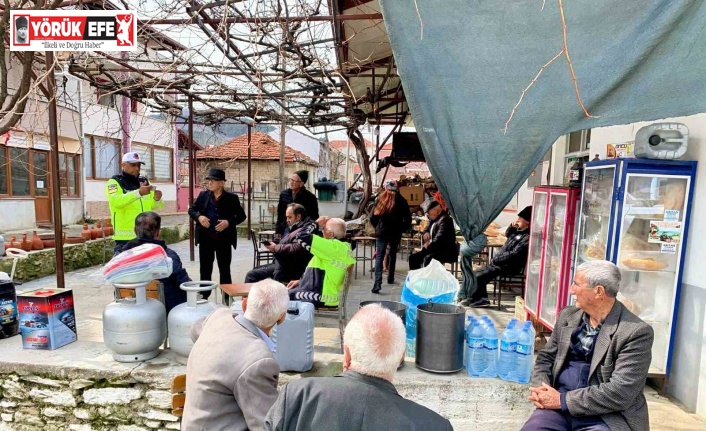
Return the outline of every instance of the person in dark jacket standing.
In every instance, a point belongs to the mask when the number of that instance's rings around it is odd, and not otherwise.
[[[532,207],[528,206],[518,213],[518,219],[509,227],[505,233],[507,240],[500,250],[493,258],[488,265],[481,268],[476,272],[477,282],[476,290],[472,294],[470,298],[461,302],[461,305],[475,307],[487,307],[491,304],[488,299],[487,284],[491,282],[497,277],[501,275],[512,275],[521,273],[525,268],[528,256],[530,227],[532,212]]]
[[[430,222],[422,236],[423,247],[421,251],[414,253],[409,256],[409,264],[410,270],[415,270],[427,265],[433,259],[443,263],[452,263],[457,261],[459,248],[456,241],[455,229],[453,221],[449,215],[440,205],[436,200],[431,200],[424,204],[426,214]]]
[[[387,180],[384,185],[384,190],[378,198],[370,219],[371,224],[375,227],[376,243],[375,279],[372,293],[377,293],[381,291],[383,264],[387,249],[389,245],[389,258],[387,284],[393,284],[394,280],[397,252],[403,232],[407,231],[411,226],[411,216],[409,206],[405,198],[400,195],[397,190],[397,183],[393,180]]]
[[[319,211],[317,197],[304,187],[308,179],[308,171],[301,170],[294,173],[289,180],[289,188],[280,193],[278,208],[278,214],[275,232],[275,238],[281,238],[287,228],[286,211],[289,204],[296,203],[301,205],[305,208],[307,216],[314,221],[319,218]]]
[[[211,280],[213,267],[214,255],[218,264],[221,284],[232,284],[230,268],[232,253],[231,247],[237,248],[237,233],[236,226],[246,220],[246,216],[237,196],[224,190],[225,174],[223,170],[214,168],[210,170],[206,178],[207,184],[207,190],[202,191],[196,200],[189,208],[188,212],[190,217],[196,221],[195,243],[199,246],[200,280]],[[207,298],[210,292],[204,294]]]
[[[180,259],[177,253],[173,250],[169,249],[164,241],[159,239],[161,227],[161,218],[157,213],[149,211],[139,214],[135,220],[135,229],[136,238],[125,244],[124,251],[137,247],[144,244],[155,244],[163,248],[168,256],[172,261],[172,273],[169,277],[157,280],[164,285],[164,292],[165,306],[167,314],[176,306],[182,303],[186,302],[186,292],[180,288],[182,283],[191,281],[186,271],[183,267]]]

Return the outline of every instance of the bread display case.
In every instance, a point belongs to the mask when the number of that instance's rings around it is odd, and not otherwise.
[[[610,260],[620,267],[622,278],[618,299],[631,311],[654,328],[654,338],[650,376],[667,377],[670,369],[672,342],[677,314],[683,263],[688,230],[696,162],[641,159],[618,159],[588,163],[585,167],[576,256],[576,265],[595,259]]]
[[[533,215],[530,236],[525,288],[525,310],[551,330],[556,322],[560,310],[567,305],[572,269],[576,219],[578,215],[579,188],[555,186],[539,186],[534,188]]]

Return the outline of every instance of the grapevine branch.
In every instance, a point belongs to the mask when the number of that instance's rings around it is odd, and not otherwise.
[[[567,35],[567,29],[562,0],[557,0],[561,18],[563,47],[561,51],[541,67],[536,75],[522,91],[519,99],[512,109],[503,129],[503,133],[506,134],[508,130],[510,122],[511,122],[526,93],[538,79],[544,70],[559,57],[563,55],[567,62],[573,83],[574,88],[577,101],[583,112],[587,118],[597,118],[590,113],[583,103],[578,84],[578,82],[571,59],[568,46]],[[545,7],[543,1],[542,9]]]

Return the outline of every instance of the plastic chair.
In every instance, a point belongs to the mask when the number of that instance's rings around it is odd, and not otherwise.
[[[354,265],[350,265],[347,269],[342,288],[339,292],[339,303],[338,307],[320,307],[315,310],[315,320],[317,317],[324,318],[335,318],[338,320],[340,340],[341,352],[343,352],[343,335],[346,323],[347,323],[347,315],[346,302],[353,274]]]

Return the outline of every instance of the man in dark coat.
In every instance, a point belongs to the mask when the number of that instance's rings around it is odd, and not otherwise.
[[[308,171],[301,170],[294,173],[289,180],[289,188],[281,192],[279,197],[277,222],[275,232],[275,238],[281,238],[287,228],[286,211],[289,204],[296,203],[301,205],[305,208],[307,216],[314,221],[319,218],[319,211],[317,197],[304,187],[308,179]]]
[[[289,383],[281,390],[277,399],[265,418],[264,431],[322,430],[349,431],[449,431],[453,429],[449,421],[430,409],[402,397],[395,388],[392,382],[405,350],[405,330],[401,319],[392,312],[375,303],[364,307],[355,314],[346,327],[344,334],[344,344],[343,373],[334,377],[314,377],[296,380]]]
[[[190,217],[196,221],[195,242],[199,246],[200,280],[211,280],[213,267],[214,255],[218,264],[221,284],[232,284],[230,268],[232,253],[231,247],[237,249],[237,231],[236,226],[246,220],[246,215],[240,203],[237,195],[224,190],[225,174],[223,170],[214,168],[210,170],[206,178],[207,184],[207,190],[202,191],[194,203],[189,208],[188,212]],[[205,296],[210,295],[210,291]]]
[[[144,244],[154,244],[158,245],[164,249],[167,255],[172,261],[172,273],[169,277],[157,280],[164,286],[164,292],[165,306],[167,314],[176,306],[182,303],[186,302],[186,292],[180,289],[181,284],[185,282],[191,281],[186,271],[183,267],[180,259],[177,253],[167,247],[165,242],[159,239],[161,226],[161,218],[157,213],[149,211],[139,214],[135,220],[135,230],[136,238],[126,243],[123,251],[131,249]]]
[[[472,293],[470,298],[462,301],[460,305],[475,307],[487,307],[491,304],[488,299],[487,285],[500,275],[514,275],[523,273],[526,265],[528,256],[530,227],[532,212],[532,207],[528,206],[518,213],[518,218],[507,230],[505,234],[507,241],[495,255],[488,265],[481,268],[476,272],[477,284],[476,290]]]
[[[318,225],[309,218],[303,206],[298,204],[290,204],[286,210],[286,218],[288,226],[281,241],[276,244],[272,242],[265,243],[265,248],[274,253],[274,263],[254,268],[246,274],[245,283],[252,283],[271,278],[285,284],[293,280],[300,280],[313,254],[303,245],[312,243],[311,236],[318,233]]]
[[[454,223],[452,219],[436,200],[425,202],[425,212],[430,221],[423,235],[423,247],[421,251],[413,253],[409,256],[409,264],[410,270],[415,270],[427,265],[433,259],[443,263],[452,263],[457,261],[459,249],[456,239]]]

